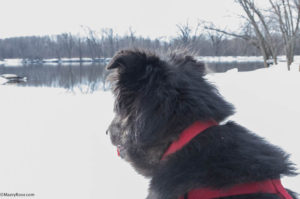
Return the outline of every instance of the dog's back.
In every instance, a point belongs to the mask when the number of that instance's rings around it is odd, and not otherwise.
[[[203,196],[210,191],[220,193],[232,191],[232,195],[216,195],[212,198],[241,199],[287,199],[291,196],[295,199],[295,194],[290,191],[286,192],[285,189],[275,192],[281,186],[279,177],[296,175],[294,165],[289,161],[289,157],[285,152],[249,131],[245,128],[233,122],[218,124],[234,113],[233,106],[225,101],[214,87],[205,80],[204,65],[192,57],[184,54],[174,54],[161,58],[153,53],[137,50],[126,50],[118,53],[108,65],[108,69],[113,69],[110,79],[116,99],[115,104],[116,116],[109,129],[113,144],[118,146],[123,158],[131,163],[138,172],[151,178],[148,199],[172,199],[185,198],[192,199],[201,198],[210,199]],[[213,125],[201,130],[196,130],[196,135],[186,142],[174,152],[164,156],[169,147],[189,136],[182,136],[182,132],[189,128],[196,122],[206,123],[213,120],[217,125]],[[257,186],[267,186],[265,182],[275,182],[279,185],[274,186],[275,191],[271,192],[271,188],[257,189],[252,192],[241,192],[240,186],[244,186],[248,191],[253,183]],[[210,190],[200,196],[192,193],[197,191]]]

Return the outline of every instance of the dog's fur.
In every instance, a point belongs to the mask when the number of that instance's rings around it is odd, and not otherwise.
[[[116,54],[107,67],[110,70],[114,69],[109,77],[116,100],[114,110],[116,115],[108,130],[113,144],[120,147],[121,155],[141,174],[151,178],[148,199],[177,199],[190,190],[203,187],[218,188],[227,188],[236,184],[280,178],[284,175],[296,175],[295,169],[287,154],[279,148],[266,142],[263,138],[257,136],[238,124],[231,122],[209,128],[196,137],[179,151],[170,155],[165,159],[161,160],[162,156],[172,141],[176,140],[182,131],[196,121],[202,121],[212,119],[219,123],[234,113],[233,106],[224,100],[215,88],[204,79],[205,68],[203,63],[197,61],[191,56],[181,53],[174,53],[167,56],[161,56],[141,50],[123,50]],[[246,195],[225,197],[235,199],[279,199],[278,195],[258,193]],[[295,197],[294,193],[290,193]]]

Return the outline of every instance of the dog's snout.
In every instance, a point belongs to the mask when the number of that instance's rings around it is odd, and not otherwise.
[[[119,157],[124,158],[125,156],[125,151],[123,146],[119,145],[117,147],[117,152]]]

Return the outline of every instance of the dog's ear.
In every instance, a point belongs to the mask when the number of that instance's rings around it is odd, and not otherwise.
[[[173,55],[172,59],[174,60],[177,65],[179,65],[180,68],[185,71],[189,71],[195,73],[199,73],[204,76],[206,68],[204,63],[200,61],[197,60],[194,56],[183,54],[175,54],[175,56]]]
[[[115,55],[107,66],[106,68],[109,70],[117,68],[126,68],[138,65],[145,65],[147,60],[147,56],[143,53],[138,51],[126,50],[121,50]]]
[[[195,62],[191,62],[191,66],[197,70],[203,75],[205,74],[206,70],[205,63],[204,62],[196,61]]]
[[[190,66],[191,67],[192,67],[196,70],[200,71],[203,75],[205,72],[205,66],[204,62],[198,61],[195,57],[187,55],[186,57],[185,55],[185,60],[186,64]]]

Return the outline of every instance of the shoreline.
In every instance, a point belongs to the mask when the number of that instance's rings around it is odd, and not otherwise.
[[[18,59],[20,58],[12,59],[6,59],[0,60],[0,67],[2,66],[6,67],[7,66],[24,66],[32,64],[58,65],[87,64],[91,64],[95,63],[106,64],[112,59],[110,58],[88,58],[84,57],[86,58],[63,58],[59,59],[55,58],[45,59]],[[225,63],[235,63],[256,62],[263,62],[263,60],[262,56],[198,56],[197,58],[199,62],[200,61],[207,63],[217,63],[221,62]],[[285,56],[278,56],[278,61],[279,63],[286,62],[286,60]],[[300,55],[296,55],[295,57],[295,61],[293,62],[300,63]],[[270,60],[270,63],[272,63],[272,60]]]

